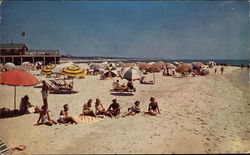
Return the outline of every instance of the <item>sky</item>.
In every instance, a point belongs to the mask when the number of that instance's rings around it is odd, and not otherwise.
[[[177,59],[249,59],[249,5],[247,1],[142,1],[121,1],[117,2],[113,1],[21,1],[4,1],[1,3],[0,36],[0,42],[3,43],[26,43],[29,49],[59,49],[62,54],[68,54],[76,56],[102,56],[125,57],[156,58]],[[25,37],[20,36],[21,32],[25,32]]]

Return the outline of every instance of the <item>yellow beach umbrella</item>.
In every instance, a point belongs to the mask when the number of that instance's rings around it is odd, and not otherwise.
[[[53,65],[46,66],[41,72],[41,74],[48,75],[50,75],[52,73],[52,69],[56,67],[56,65],[52,64]]]
[[[87,70],[74,66],[69,67],[63,68],[62,72],[61,73],[62,75],[66,75],[70,77],[81,77],[86,75],[87,74]]]

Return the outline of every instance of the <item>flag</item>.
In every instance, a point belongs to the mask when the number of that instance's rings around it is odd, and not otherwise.
[[[24,37],[25,36],[25,32],[22,32],[21,35],[21,37]]]

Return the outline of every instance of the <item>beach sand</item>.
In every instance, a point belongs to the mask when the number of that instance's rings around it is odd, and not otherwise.
[[[143,85],[136,81],[134,83],[137,90],[132,96],[122,96],[118,94],[111,94],[109,90],[112,88],[112,80],[99,80],[99,76],[87,76],[83,79],[74,79],[74,90],[78,92],[74,94],[49,94],[48,100],[51,118],[57,120],[64,104],[69,104],[69,115],[77,115],[81,113],[83,104],[90,98],[94,100],[98,97],[101,101],[104,107],[107,108],[113,98],[117,99],[122,107],[121,113],[126,112],[128,108],[138,99],[141,103],[142,111],[147,111],[150,96],[155,97],[161,110],[161,114],[156,116],[149,116],[142,113],[132,116],[111,119],[107,117],[99,121],[92,123],[81,123],[75,125],[33,126],[36,122],[38,118],[39,114],[29,114],[16,117],[0,119],[0,132],[1,138],[8,146],[12,147],[20,145],[27,145],[27,150],[15,153],[20,154],[67,154],[84,153],[88,154],[103,153],[108,154],[121,153],[130,154],[141,153],[145,154],[160,153],[243,153],[250,152],[250,115],[249,90],[241,89],[239,84],[240,78],[240,72],[239,67],[226,66],[224,76],[217,72],[216,76],[211,68],[209,76],[201,76],[181,78],[164,77],[161,73],[155,73],[156,81],[156,85]],[[17,87],[17,100],[18,106],[22,96],[29,95],[31,104],[42,106],[41,88],[36,88],[32,87]],[[0,103],[0,107],[5,107],[13,109],[13,97],[14,87],[1,85]],[[147,74],[147,80],[153,80],[153,74]],[[36,76],[41,80],[44,76]],[[37,73],[37,71],[31,71],[31,73]],[[122,84],[125,80],[120,80]],[[246,84],[249,88],[249,83]]]

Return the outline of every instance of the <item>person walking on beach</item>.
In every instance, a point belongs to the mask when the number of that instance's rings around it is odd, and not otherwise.
[[[215,75],[217,72],[217,66],[214,71]]]
[[[221,75],[223,75],[224,69],[223,65],[221,68]]]
[[[42,95],[44,106],[47,106],[48,108],[48,102],[47,97],[48,99],[48,93],[50,89],[49,86],[45,81],[44,79],[42,82],[43,84],[41,94],[42,92]]]

